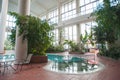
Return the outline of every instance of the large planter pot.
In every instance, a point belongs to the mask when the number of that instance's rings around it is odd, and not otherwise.
[[[48,62],[48,57],[46,56],[34,55],[33,55],[31,59],[31,63],[44,63]]]

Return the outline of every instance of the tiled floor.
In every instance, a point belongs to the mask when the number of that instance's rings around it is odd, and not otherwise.
[[[105,68],[102,70],[94,73],[84,74],[73,75],[65,74],[51,72],[44,69],[43,70],[43,66],[47,65],[45,64],[34,64],[33,63],[32,68],[29,66],[24,66],[22,71],[20,71],[14,72],[13,70],[9,70],[5,75],[1,75],[0,73],[0,80],[120,80],[120,61],[116,61],[108,58],[103,57],[99,57],[99,61],[105,65]]]

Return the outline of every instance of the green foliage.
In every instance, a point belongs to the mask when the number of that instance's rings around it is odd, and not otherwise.
[[[96,19],[95,21],[97,22],[98,26],[96,26],[93,28],[95,37],[98,43],[102,43],[102,44],[106,42],[106,41],[111,44],[113,44],[120,36],[120,18],[117,16],[119,16],[118,12],[119,14],[120,6],[119,8],[120,4],[116,5],[117,6],[112,6],[110,5],[110,1],[108,0],[104,0],[104,2],[103,6],[99,6],[95,12],[93,13],[95,17],[96,15]]]
[[[33,50],[34,52],[34,50],[38,51],[34,53],[46,54],[45,53],[46,49],[50,46],[51,42],[52,42],[53,36],[49,34],[52,34],[50,31],[54,28],[48,24],[47,21],[42,21],[38,18],[30,16],[29,23],[27,24],[30,24],[28,30],[27,34],[26,37],[27,35],[29,49],[28,50],[30,54],[32,51]]]
[[[81,44],[86,44],[89,38],[87,31],[85,31],[85,35],[80,34],[82,35],[80,35]]]
[[[60,31],[59,34],[59,44],[63,44],[62,43],[64,39],[63,34],[63,30],[62,29],[58,30]]]
[[[15,46],[15,42],[16,32],[16,27],[14,27],[16,26],[12,27],[11,31],[12,35],[11,33],[8,38],[10,41],[13,48]]]
[[[94,44],[93,39],[92,30],[89,35],[87,32],[88,31],[85,31],[85,35],[80,34],[82,35],[80,35],[81,45],[81,51],[82,49],[84,53],[85,52],[87,51],[85,47],[85,45],[88,45],[88,42],[92,44],[93,46]]]
[[[120,59],[120,47],[119,47],[114,46],[112,47],[108,50],[104,51],[104,54],[101,54],[101,55],[113,58],[117,60]]]
[[[76,51],[80,51],[79,45],[74,42],[70,40],[65,40],[63,44],[65,45],[66,44],[70,47],[70,51],[74,51],[72,52]]]
[[[4,46],[5,44],[5,49],[8,50],[12,50],[13,48],[13,47],[9,39],[7,39],[6,41],[5,39],[5,43]]]
[[[22,34],[23,38],[23,42],[26,38],[28,41],[28,53],[33,53],[37,55],[45,55],[45,52],[46,50],[50,45],[53,39],[52,33],[51,30],[53,30],[53,26],[49,25],[47,21],[45,20],[43,20],[43,21],[36,17],[29,15],[31,16],[26,16],[20,15],[16,13],[12,12],[10,12],[10,15],[14,16],[16,19],[16,21],[15,22],[19,29],[19,35],[17,36],[21,36]]]
[[[80,34],[82,35],[80,35],[81,44],[85,44],[89,41],[92,45],[94,45],[93,38],[92,30],[89,35],[87,32],[88,31],[85,31],[85,35]]]
[[[96,16],[96,20],[94,21],[96,21],[98,25],[93,28],[94,33],[96,41],[102,45],[102,48],[100,52],[101,54],[102,55],[110,57],[117,59],[120,57],[120,48],[116,46],[113,47],[114,44],[115,46],[115,42],[120,38],[120,3],[119,3],[115,5],[110,5],[113,3],[110,3],[110,0],[103,0],[104,2],[105,3],[101,6],[98,6],[97,10],[92,14],[95,16]],[[106,48],[104,48],[104,44],[105,46],[107,42],[108,47],[107,45],[108,49]],[[116,0],[112,2],[117,2],[117,0]]]
[[[81,51],[79,46],[80,45],[75,43],[71,48],[71,51],[74,52],[80,52]]]
[[[29,25],[28,22],[29,16],[21,15],[20,15],[17,13],[13,12],[9,12],[10,15],[16,18],[16,22],[15,20],[16,26],[17,26],[19,27],[18,36],[23,35],[23,40],[24,40],[26,35],[27,29]],[[16,29],[17,27],[14,28]],[[12,30],[13,30],[13,29],[12,28]]]
[[[55,45],[57,46],[51,45],[50,45],[48,49],[46,51],[47,53],[52,52],[63,52],[64,50],[64,48],[62,44],[58,45]]]

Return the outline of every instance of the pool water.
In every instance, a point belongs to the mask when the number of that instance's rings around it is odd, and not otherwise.
[[[4,55],[0,55],[0,59],[15,59],[15,54],[6,54]]]
[[[74,74],[89,73],[95,72],[100,70],[103,69],[104,65],[100,63],[96,64],[92,64],[92,65],[87,63],[87,60],[86,59],[75,56],[73,57],[74,56],[69,56],[68,54],[68,56],[53,54],[47,54],[48,58],[50,62],[48,65],[44,67],[45,69],[50,71],[62,73]]]

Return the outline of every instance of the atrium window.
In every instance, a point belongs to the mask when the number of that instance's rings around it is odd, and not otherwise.
[[[15,21],[16,20],[13,16],[7,15],[6,28],[6,37],[7,37],[12,33],[9,31],[12,31],[10,30],[16,26]]]
[[[50,24],[53,24],[58,23],[58,9],[56,9],[48,13],[48,19]]]
[[[97,25],[94,21],[92,21],[90,22],[82,23],[81,26],[81,34],[85,35],[85,32],[86,30],[89,35],[93,27]]]
[[[74,26],[69,26],[64,28],[64,39],[66,40],[70,40],[76,42],[77,40],[77,34],[76,25],[72,25]]]
[[[76,2],[77,1],[73,0],[72,1],[62,4],[61,10],[62,12],[61,13],[62,17],[62,21],[70,19],[76,16]]]
[[[98,4],[102,3],[103,0],[80,0],[80,11],[81,15],[85,15],[86,14],[91,13],[96,9]]]
[[[81,33],[84,37],[85,34],[85,30],[88,34],[90,34],[93,27],[97,25],[94,21],[89,22],[83,23],[81,25]],[[96,46],[94,45],[92,45],[89,41],[85,43],[85,47],[88,48],[92,48]],[[94,36],[93,34],[92,41],[95,43]],[[93,31],[91,32],[93,33]]]
[[[55,29],[54,31],[53,29],[54,39],[53,45],[58,45],[59,42],[58,41],[59,37],[58,39],[58,29]]]
[[[16,20],[13,16],[7,15],[6,26],[5,37],[5,41],[4,45],[6,49],[11,50],[9,49],[13,49],[13,47],[9,38],[9,35],[11,35],[11,29],[15,28],[16,27],[15,20]]]
[[[46,15],[45,15],[40,18],[42,20],[46,20]]]
[[[77,30],[76,25],[72,25],[74,26],[68,26],[64,28],[64,34],[63,32],[64,37],[64,40],[70,40],[74,42],[77,42]],[[66,48],[64,49],[68,49],[68,45],[63,46]]]
[[[120,4],[120,1],[118,0],[110,0],[111,6],[116,6],[119,2]]]

